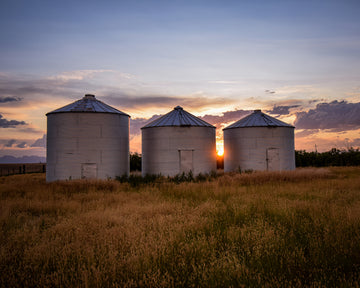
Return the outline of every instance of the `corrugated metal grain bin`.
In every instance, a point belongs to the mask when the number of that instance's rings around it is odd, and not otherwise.
[[[172,111],[141,128],[142,132],[142,175],[153,174],[160,174],[168,176],[174,176],[183,172],[187,173],[191,171],[195,175],[202,173],[208,173],[216,169],[216,144],[215,127],[187,112],[182,107],[177,106]]]
[[[255,110],[254,113],[249,115],[229,126],[223,129],[224,135],[224,171],[227,172],[239,170],[266,170],[270,171],[291,170],[295,169],[294,132],[294,127],[277,119],[263,113],[259,110]]]
[[[70,179],[103,179],[112,178],[126,174],[129,174],[129,120],[130,116],[96,99],[94,95],[87,94],[82,99],[46,114],[47,118],[47,159],[46,180],[50,181]]]

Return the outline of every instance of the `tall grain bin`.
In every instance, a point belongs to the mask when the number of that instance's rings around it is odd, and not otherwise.
[[[142,175],[153,174],[160,174],[168,176],[173,176],[183,172],[187,173],[191,171],[195,175],[202,173],[208,173],[216,169],[216,144],[215,127],[189,113],[179,106],[177,106],[172,111],[141,128],[142,132]]]
[[[287,170],[291,170],[295,169],[294,134],[294,127],[290,125],[261,112],[261,110],[256,110],[251,114],[223,129],[224,135],[224,168],[225,172],[240,170],[266,170],[270,171]]]
[[[87,179],[92,178],[103,179],[112,178],[129,173],[129,120],[130,116],[96,99],[94,95],[87,94],[82,99],[46,114],[47,118],[47,159],[46,180],[50,181],[70,179]]]

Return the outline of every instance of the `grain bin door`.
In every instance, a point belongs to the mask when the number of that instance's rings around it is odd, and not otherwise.
[[[276,171],[280,170],[280,164],[279,149],[277,148],[268,148],[267,151],[267,170],[270,171]]]
[[[179,159],[180,173],[187,173],[191,171],[193,171],[193,150],[179,150]]]
[[[93,179],[97,178],[97,164],[95,163],[82,163],[81,166],[81,178],[84,179]]]

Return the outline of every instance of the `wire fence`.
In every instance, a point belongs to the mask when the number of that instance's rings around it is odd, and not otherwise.
[[[0,176],[5,176],[18,174],[35,173],[45,173],[46,171],[46,163],[27,163],[25,164],[0,164]]]

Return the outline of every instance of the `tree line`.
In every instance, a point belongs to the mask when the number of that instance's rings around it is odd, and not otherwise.
[[[355,149],[350,147],[348,150],[340,150],[336,148],[332,148],[330,151],[324,152],[307,152],[304,150],[295,151],[296,167],[310,167],[308,166],[316,167],[339,166],[360,166],[360,152],[359,148]]]

